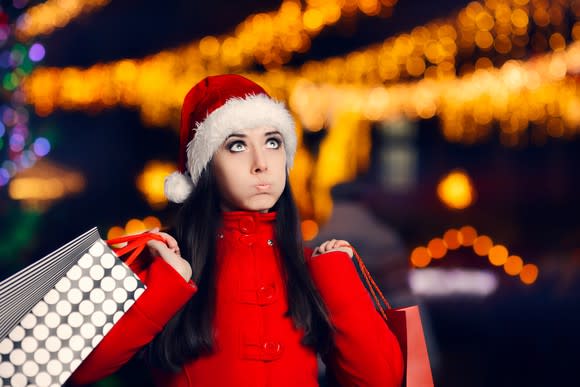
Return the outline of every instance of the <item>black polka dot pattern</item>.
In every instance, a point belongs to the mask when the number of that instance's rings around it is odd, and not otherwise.
[[[101,239],[91,245],[56,284],[20,321],[6,336],[0,339],[0,386],[61,386],[107,333],[144,291],[145,287],[138,278],[112,251]]]

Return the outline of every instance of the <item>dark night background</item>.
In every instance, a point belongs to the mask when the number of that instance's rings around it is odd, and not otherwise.
[[[422,305],[436,385],[453,387],[474,386],[558,386],[577,385],[580,311],[578,299],[580,288],[580,180],[578,176],[580,144],[579,139],[548,139],[545,144],[508,148],[501,145],[497,134],[476,145],[455,144],[444,140],[436,119],[417,121],[417,131],[412,144],[418,155],[417,183],[409,193],[396,194],[381,187],[378,155],[383,144],[375,128],[371,168],[352,182],[333,191],[338,195],[350,189],[356,191],[355,200],[396,232],[407,258],[412,249],[449,228],[469,224],[515,251],[526,261],[538,265],[540,273],[537,282],[529,286],[493,267],[499,279],[498,289],[488,297],[462,296],[438,298],[411,298]],[[154,212],[133,183],[148,159],[175,160],[178,141],[176,128],[144,126],[137,111],[117,107],[99,112],[57,111],[47,117],[31,116],[30,127],[49,128],[56,132],[49,159],[82,172],[87,184],[82,193],[59,200],[39,216],[24,215],[7,194],[6,187],[0,188],[0,241],[10,237],[15,225],[29,224],[28,241],[14,254],[0,257],[0,278],[4,278],[94,226],[104,231],[133,217],[141,218],[152,214],[170,222],[176,206]],[[73,66],[87,67],[95,63],[142,57],[210,35],[229,33],[250,14],[278,9],[279,1],[172,1],[166,2],[126,0],[112,2],[100,10],[79,17],[64,28],[39,39],[46,48],[46,56],[41,65],[58,67]],[[328,27],[312,41],[312,47],[306,54],[294,54],[288,66],[299,66],[308,60],[346,54],[433,20],[454,14],[468,3],[460,0],[424,1],[400,1],[389,18],[359,16],[351,21]],[[470,174],[478,193],[476,203],[464,211],[450,211],[438,199],[435,192],[439,179],[449,171],[459,167]],[[113,377],[99,383],[103,386],[142,385],[148,383],[139,363],[132,363]],[[444,263],[450,267],[489,268],[489,264],[464,248],[449,254]],[[305,135],[305,141],[316,147],[324,132]],[[397,289],[385,283],[387,297],[396,295]],[[264,70],[256,64],[254,71]]]

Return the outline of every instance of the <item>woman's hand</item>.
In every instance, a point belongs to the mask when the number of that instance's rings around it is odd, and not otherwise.
[[[324,242],[319,246],[315,248],[312,256],[314,257],[323,254],[327,252],[336,251],[341,251],[347,253],[352,259],[353,255],[353,251],[349,241],[332,239]]]
[[[162,232],[161,233],[157,227],[149,231],[152,233],[163,237],[165,243],[155,240],[151,240],[146,243],[152,256],[160,256],[187,281],[191,280],[192,270],[190,265],[186,260],[181,257],[179,247],[177,241],[169,234]]]

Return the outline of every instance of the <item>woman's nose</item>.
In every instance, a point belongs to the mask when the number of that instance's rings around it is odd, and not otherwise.
[[[267,163],[265,154],[264,150],[260,149],[255,149],[253,152],[253,157],[252,172],[254,173],[258,173],[263,172],[267,170]]]

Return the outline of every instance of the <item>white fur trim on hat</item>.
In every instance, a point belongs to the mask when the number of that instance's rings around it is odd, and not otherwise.
[[[202,122],[196,124],[194,137],[187,146],[187,167],[190,173],[193,187],[196,184],[203,170],[209,162],[219,147],[230,134],[245,129],[263,126],[270,126],[278,130],[282,134],[287,158],[286,162],[288,169],[292,166],[297,144],[294,121],[291,115],[282,103],[274,100],[263,94],[249,95],[243,98],[232,98],[226,101],[222,106],[215,110]]]
[[[165,196],[172,202],[177,203],[181,203],[185,201],[193,189],[193,185],[191,179],[187,176],[181,173],[176,171],[166,177],[164,182],[164,186]]]

